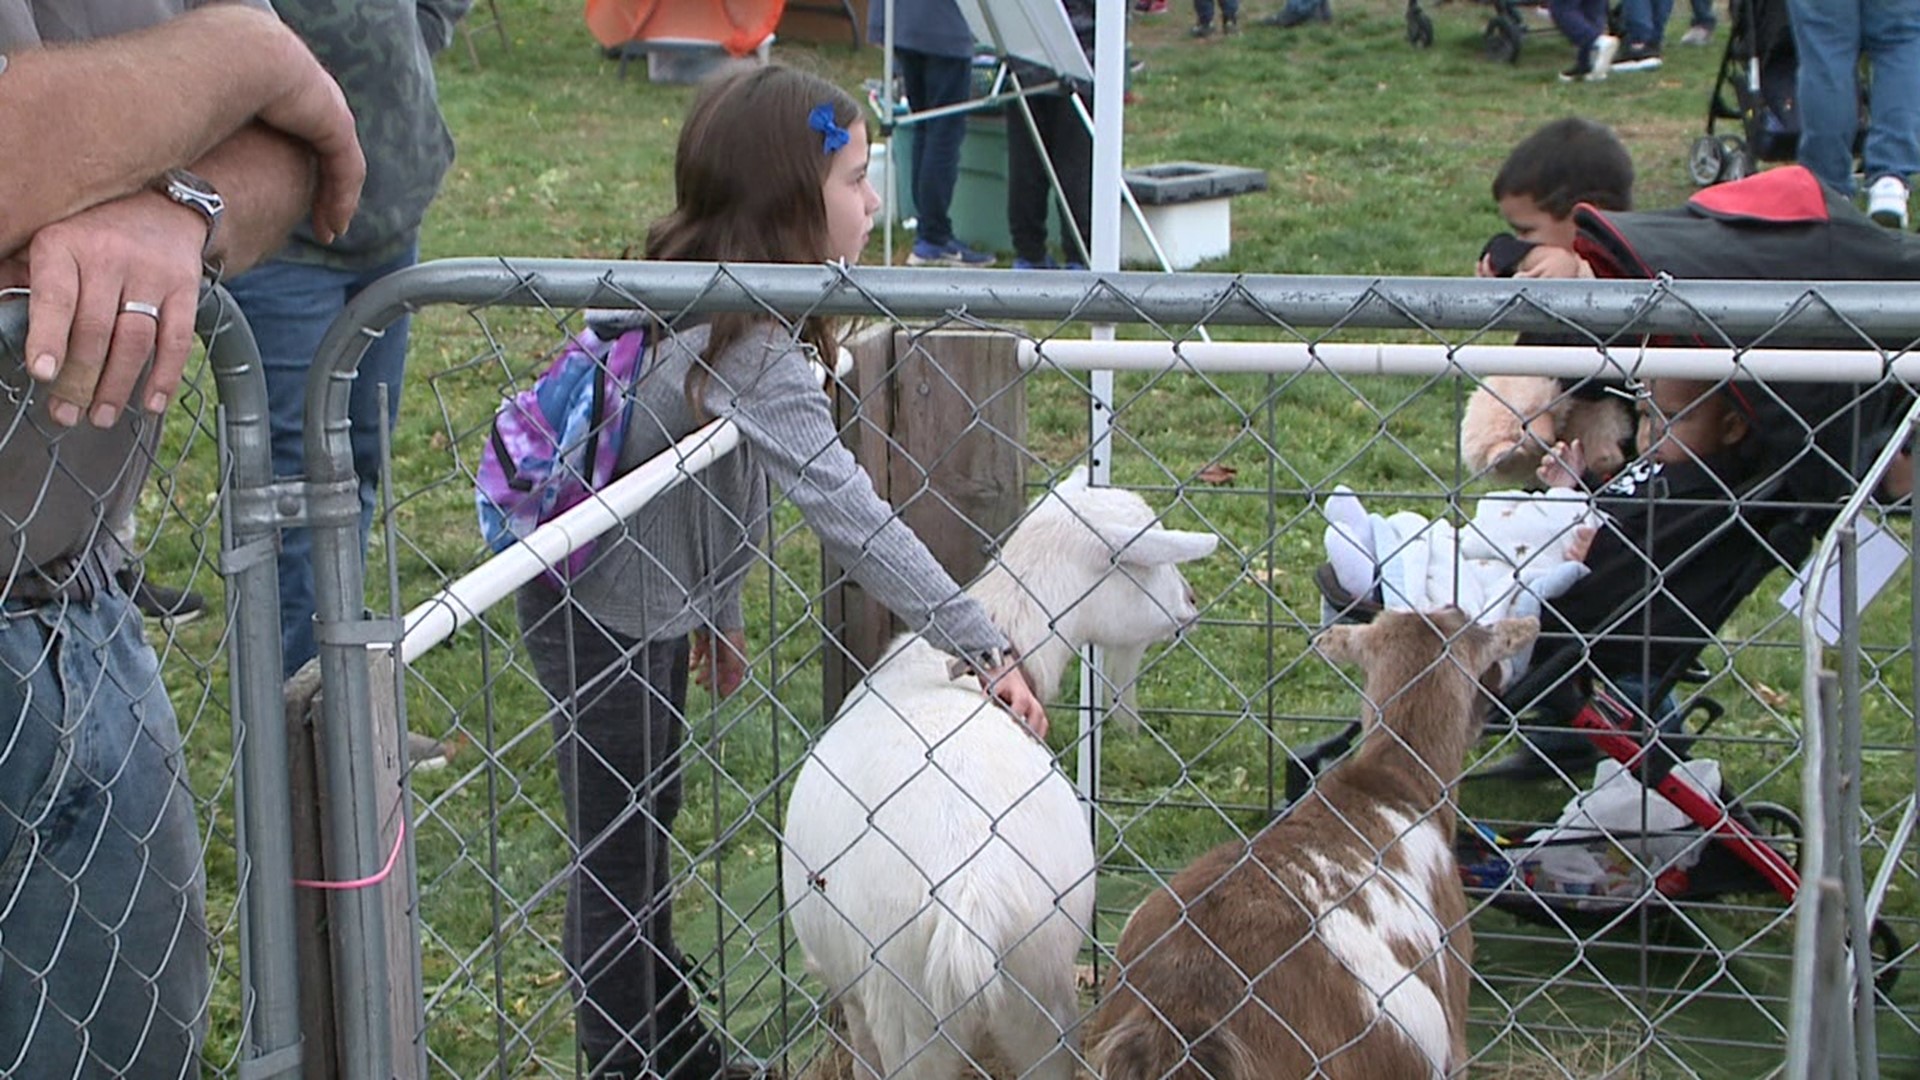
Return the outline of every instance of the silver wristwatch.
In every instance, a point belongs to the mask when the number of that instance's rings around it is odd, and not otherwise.
[[[212,253],[225,206],[224,199],[207,180],[186,169],[174,168],[166,171],[154,184],[154,189],[173,201],[198,213],[207,221],[207,234],[202,253],[203,261]]]

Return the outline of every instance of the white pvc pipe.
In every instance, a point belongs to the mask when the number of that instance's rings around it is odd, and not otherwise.
[[[1908,383],[1920,382],[1920,355],[1890,361],[1880,352],[1803,349],[1732,349],[1656,347],[1613,347],[1603,353],[1592,347],[1495,345],[1450,346],[1425,343],[1190,342],[1071,340],[1054,339],[1043,342],[1021,341],[1018,362],[1027,369],[1042,366],[1078,371],[1177,371],[1225,374],[1275,374],[1322,370],[1357,375],[1517,374],[1563,377],[1674,377],[1717,380],[1728,377],[1799,382],[1877,382],[1888,375]]]
[[[619,525],[662,494],[738,447],[740,434],[733,422],[720,418],[687,435],[666,450],[612,481],[606,489],[557,517],[412,609],[402,618],[402,638],[398,651],[402,665],[411,663],[534,577],[559,564],[567,555]],[[852,369],[852,357],[844,347],[838,351],[834,373],[843,379]],[[814,370],[824,383],[825,367],[815,363]],[[368,648],[387,648],[383,642]]]
[[[616,479],[595,496],[541,526],[519,542],[452,583],[404,615],[400,660],[408,665],[533,578],[559,564],[570,553],[616,527],[654,499],[734,449],[741,436],[732,422],[718,419],[692,433],[666,451]]]

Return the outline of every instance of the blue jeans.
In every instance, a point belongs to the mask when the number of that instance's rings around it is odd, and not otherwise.
[[[961,147],[966,134],[966,114],[956,114],[914,124],[909,175],[911,179],[918,242],[943,247],[954,239],[950,210],[959,172]],[[941,56],[905,49],[896,49],[895,58],[911,108],[917,112],[968,101],[971,96],[971,59]]]
[[[1665,30],[1671,17],[1673,0],[1621,0],[1624,42],[1658,47],[1662,44]]]
[[[1788,0],[1798,60],[1798,95],[1802,125],[1797,159],[1828,186],[1844,194],[1853,194],[1853,149],[1858,127],[1858,61],[1863,55],[1870,61],[1872,74],[1868,129],[1862,156],[1867,181],[1891,174],[1904,180],[1920,170],[1920,0]]]
[[[209,983],[201,852],[177,724],[137,611],[114,589],[90,602],[56,602],[34,608],[11,602],[0,615],[0,1075],[23,1077],[117,1076],[174,1078],[198,1075]]]
[[[1607,29],[1607,0],[1550,0],[1549,9],[1553,23],[1583,55]]]
[[[1714,0],[1690,0],[1691,14],[1690,25],[1714,29],[1717,25],[1717,18]]]
[[[410,246],[399,258],[366,271],[352,271],[280,260],[261,264],[226,285],[245,314],[258,345],[267,382],[274,472],[280,478],[304,475],[305,394],[309,370],[323,335],[346,304],[370,283],[417,262],[417,247]],[[351,439],[355,470],[360,482],[362,543],[370,528],[379,474],[380,388],[388,390],[388,424],[397,419],[411,320],[403,316],[367,347],[350,394]],[[311,537],[306,528],[284,530],[278,561],[284,673],[289,676],[316,655]]]
[[[1196,23],[1200,25],[1210,25],[1214,22],[1215,0],[1194,0],[1194,8]],[[1219,7],[1224,18],[1237,20],[1239,15],[1239,0],[1220,0]]]

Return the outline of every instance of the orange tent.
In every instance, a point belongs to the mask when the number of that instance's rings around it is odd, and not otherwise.
[[[612,48],[632,41],[669,40],[710,41],[719,44],[734,56],[743,56],[757,48],[774,30],[782,13],[785,0],[587,0],[585,9],[587,26],[601,44]]]

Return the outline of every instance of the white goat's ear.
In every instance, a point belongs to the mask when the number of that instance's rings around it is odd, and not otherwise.
[[[1539,635],[1540,625],[1538,617],[1527,617],[1500,620],[1492,628],[1492,654],[1485,660],[1488,665],[1513,657],[1531,645]]]
[[[1150,528],[1136,533],[1123,533],[1102,529],[1103,538],[1116,550],[1116,559],[1120,564],[1140,567],[1183,563],[1209,556],[1216,548],[1220,540],[1216,534],[1156,528]]]
[[[1359,666],[1366,651],[1366,638],[1371,625],[1357,625],[1343,624],[1329,627],[1321,631],[1313,640],[1312,647],[1322,656],[1332,662]]]

